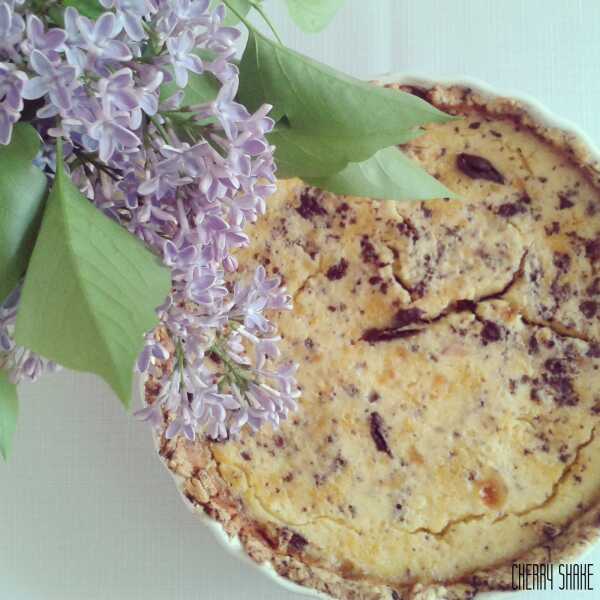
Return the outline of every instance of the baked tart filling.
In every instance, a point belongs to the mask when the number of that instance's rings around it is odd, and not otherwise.
[[[283,353],[299,364],[300,409],[276,431],[266,428],[256,434],[244,429],[238,439],[220,443],[162,439],[161,451],[190,501],[238,536],[255,560],[267,560],[285,577],[340,598],[469,597],[475,590],[511,587],[510,566],[514,560],[546,561],[568,556],[593,536],[600,523],[596,509],[600,492],[600,267],[600,178],[585,149],[568,135],[542,126],[514,101],[484,99],[466,89],[437,87],[424,93],[434,105],[461,118],[448,124],[427,126],[425,134],[402,149],[459,197],[428,202],[401,203],[337,197],[293,180],[281,181],[264,218],[251,228],[251,246],[240,253],[240,264],[251,273],[258,263],[282,276],[294,301],[294,310],[277,318]]]

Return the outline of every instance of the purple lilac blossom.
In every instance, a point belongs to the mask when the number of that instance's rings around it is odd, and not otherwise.
[[[21,1],[0,0],[0,143],[9,144],[13,124],[20,118],[25,100],[40,102],[34,123],[43,139],[43,150],[34,162],[51,176],[55,165],[55,137],[64,137],[66,162],[73,181],[92,203],[143,241],[171,270],[173,291],[157,311],[161,328],[147,334],[136,370],[159,381],[161,390],[155,402],[138,411],[138,417],[160,427],[168,414],[167,437],[181,435],[191,440],[203,434],[218,440],[237,435],[244,425],[256,430],[267,422],[275,427],[296,407],[299,393],[295,378],[296,366],[281,360],[276,329],[269,316],[274,312],[291,309],[291,300],[278,278],[270,278],[261,266],[244,283],[235,273],[239,265],[232,251],[250,243],[244,227],[265,213],[267,199],[275,189],[273,150],[265,136],[274,126],[266,104],[252,114],[235,100],[239,83],[238,70],[233,61],[239,30],[223,26],[225,7],[209,8],[209,0],[99,0],[105,11],[95,22],[70,7],[64,11],[64,30],[50,26],[43,14],[30,14]],[[13,343],[19,288],[0,307],[0,364],[9,370],[12,380],[33,379],[56,366]],[[215,100],[196,106],[183,106],[184,90],[191,74],[210,73],[222,84]],[[173,81],[178,89],[171,97],[160,100],[160,84]],[[173,112],[184,117],[183,125],[172,118]],[[199,58],[199,48],[212,53]]]

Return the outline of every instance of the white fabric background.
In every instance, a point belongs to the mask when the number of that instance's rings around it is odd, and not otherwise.
[[[228,600],[291,599],[297,597],[227,554],[181,504],[169,477],[155,457],[148,429],[125,415],[108,387],[94,377],[64,372],[21,390],[22,413],[11,463],[0,465],[0,600]],[[285,16],[282,0],[269,0],[268,5],[283,39],[291,46],[357,76],[368,77],[396,70],[441,77],[464,75],[476,76],[501,89],[519,90],[539,99],[557,114],[577,123],[600,145],[600,46],[599,37],[600,2],[593,0],[350,0],[326,33],[310,37],[294,29]],[[595,595],[574,592],[563,596],[532,592],[527,599],[590,598]],[[596,562],[596,589],[600,588],[600,548],[589,557]]]

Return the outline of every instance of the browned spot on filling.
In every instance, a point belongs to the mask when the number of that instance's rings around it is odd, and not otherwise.
[[[490,478],[478,482],[479,496],[483,503],[490,508],[498,508],[505,502],[507,495],[507,489],[504,483],[499,478]]]
[[[409,461],[415,464],[421,465],[424,464],[424,459],[423,457],[413,445],[411,445],[409,449],[408,455]]]

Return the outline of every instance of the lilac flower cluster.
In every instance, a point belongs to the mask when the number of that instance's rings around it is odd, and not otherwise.
[[[0,1],[0,98],[0,143],[7,143],[26,103],[36,105],[34,122],[44,141],[44,151],[36,161],[51,174],[54,163],[54,139],[60,135],[65,141],[66,162],[73,180],[90,201],[161,255],[172,272],[172,292],[157,312],[175,351],[174,356],[154,331],[149,333],[137,366],[141,372],[161,380],[159,401],[139,411],[140,416],[158,425],[165,407],[173,417],[166,436],[184,435],[191,440],[201,431],[218,440],[236,434],[245,423],[256,429],[266,422],[276,426],[296,405],[295,367],[280,361],[275,328],[265,314],[292,307],[279,279],[269,279],[260,267],[249,283],[233,282],[238,265],[232,251],[249,243],[244,227],[264,213],[268,196],[275,190],[273,152],[264,135],[274,127],[266,105],[253,114],[235,101],[239,73],[233,61],[239,30],[223,25],[224,6],[209,10],[209,0],[99,0],[106,11],[94,22],[70,7],[64,11],[64,28],[52,27],[49,16],[28,14],[18,0]],[[191,77],[210,77],[220,85],[215,99],[196,105],[185,105],[185,89]],[[14,298],[0,310],[1,351],[16,356],[8,325],[19,300]],[[16,378],[39,373],[44,361],[29,354],[26,359],[11,359]],[[160,85],[174,81],[176,91],[169,97],[160,97]],[[162,368],[167,360],[174,365],[172,370]]]

